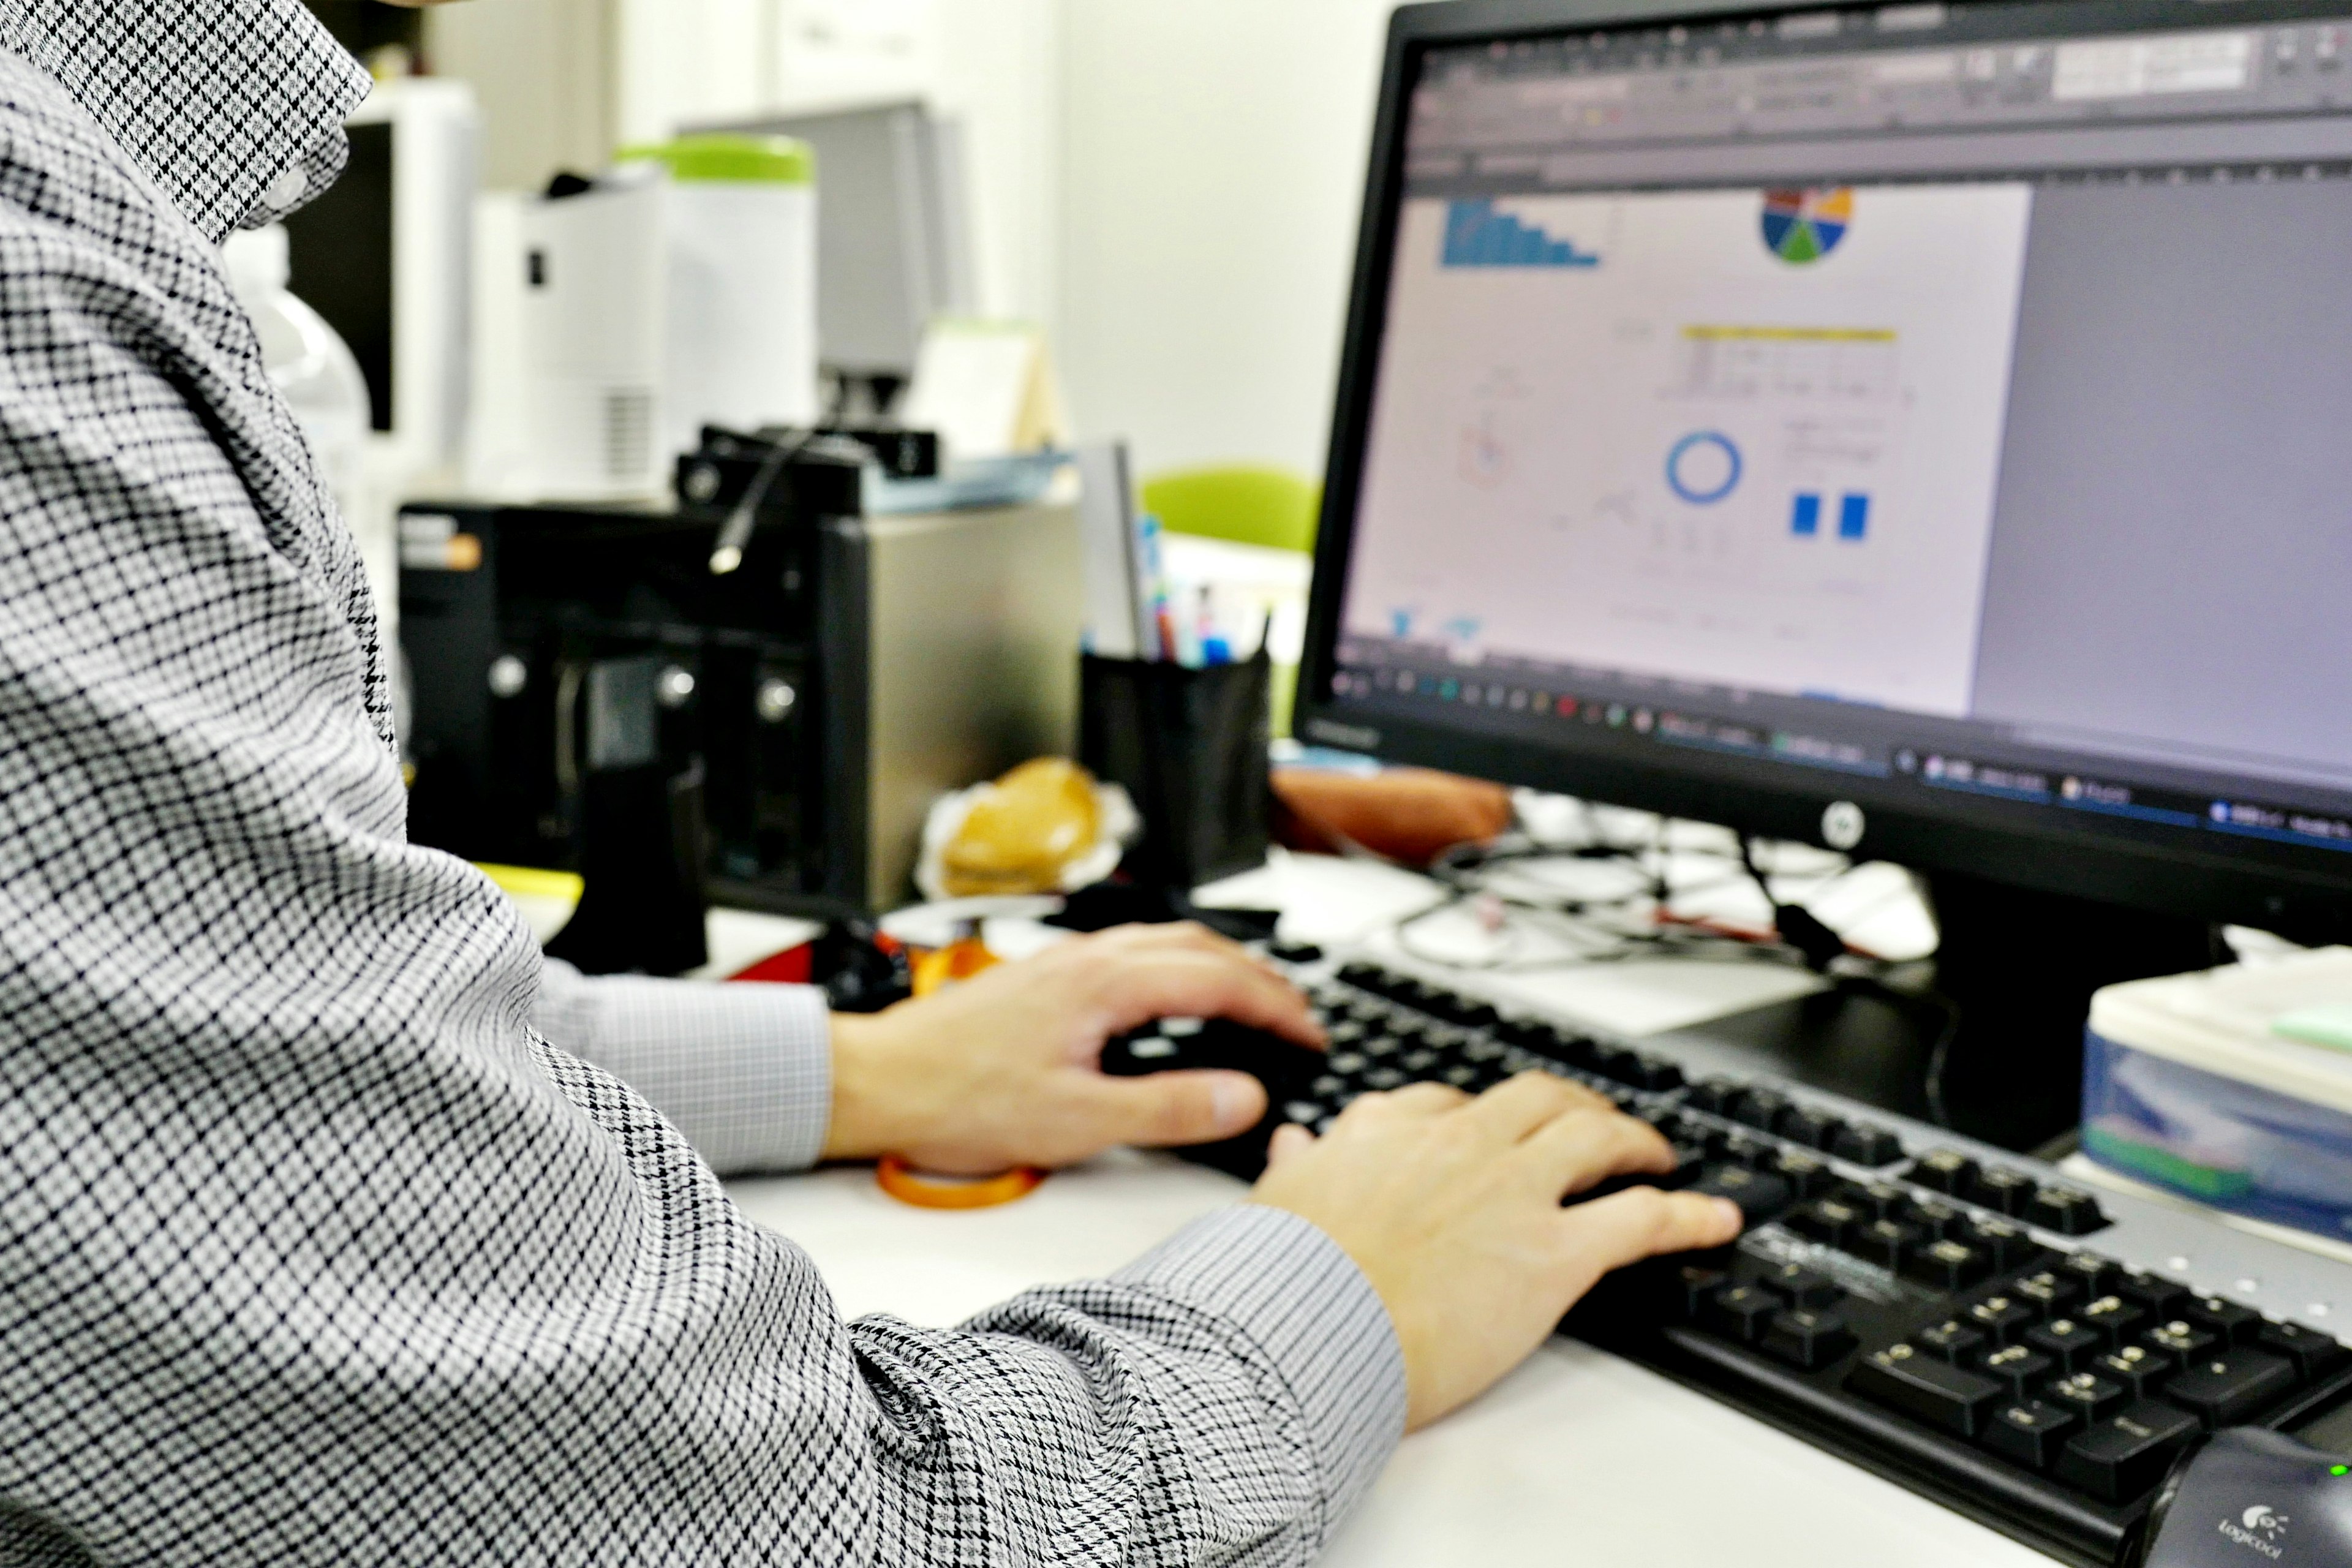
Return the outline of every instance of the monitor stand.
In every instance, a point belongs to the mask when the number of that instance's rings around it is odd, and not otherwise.
[[[1881,983],[1840,981],[1814,994],[1696,1025],[1676,1033],[1724,1068],[1774,1074],[1924,1122],[1937,1120],[1928,1082],[1939,1077],[1942,1106],[1955,1132],[2022,1152],[2039,1150],[2075,1126],[2079,1116],[2084,1029],[2093,992],[2111,983],[2206,968],[2225,958],[2205,923],[1937,873],[1926,879],[1943,936],[1935,963],[1903,966]],[[1937,1045],[1955,1009],[1958,1023],[1939,1065]]]
[[[2058,1136],[2078,1121],[2084,1029],[2093,993],[2107,984],[2211,967],[2228,958],[2216,929],[2203,921],[2001,885],[1963,875],[1935,873],[1927,877],[1927,895],[1941,931],[1936,963],[1936,991],[1958,1007],[1958,1029],[1940,1064],[1942,1100],[1956,1130],[2002,1146],[2026,1150]]]

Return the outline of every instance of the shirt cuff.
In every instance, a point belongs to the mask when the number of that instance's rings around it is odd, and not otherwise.
[[[808,986],[754,983],[712,984],[629,976],[583,977],[565,963],[548,960],[533,1025],[552,1044],[619,1078],[659,1110],[717,1173],[726,1175],[806,1169],[822,1154],[831,1113],[830,1015],[823,990]]]
[[[1203,1217],[1113,1277],[1117,1283],[1178,1300],[1223,1318],[1260,1349],[1279,1370],[1300,1409],[1327,1503],[1320,1539],[1327,1541],[1383,1468],[1402,1435],[1408,1396],[1401,1348],[1387,1310],[1360,1269],[1322,1230],[1300,1216],[1262,1205],[1242,1205]]]

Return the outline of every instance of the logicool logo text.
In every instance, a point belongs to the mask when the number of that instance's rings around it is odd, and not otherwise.
[[[2289,1520],[2268,1505],[2255,1504],[2246,1508],[2236,1520],[2223,1519],[2218,1525],[2220,1532],[2239,1544],[2248,1547],[2273,1560],[2280,1559],[2284,1551],[2281,1545]]]

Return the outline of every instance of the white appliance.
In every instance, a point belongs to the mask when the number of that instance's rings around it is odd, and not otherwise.
[[[477,291],[482,317],[477,353],[476,418],[467,470],[468,488],[493,499],[576,501],[652,499],[665,492],[674,458],[695,447],[706,422],[744,428],[814,423],[819,414],[816,350],[816,242],[813,162],[804,147],[776,138],[690,137],[625,157],[616,173],[580,194],[541,198],[486,198],[478,216]]]

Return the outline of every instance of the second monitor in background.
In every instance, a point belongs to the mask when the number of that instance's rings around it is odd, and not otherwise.
[[[937,316],[971,313],[975,308],[971,232],[960,126],[911,101],[777,117],[696,128],[785,135],[807,142],[815,150],[819,211],[819,340],[821,359],[849,396],[847,414],[883,414],[912,373],[925,330]]]

